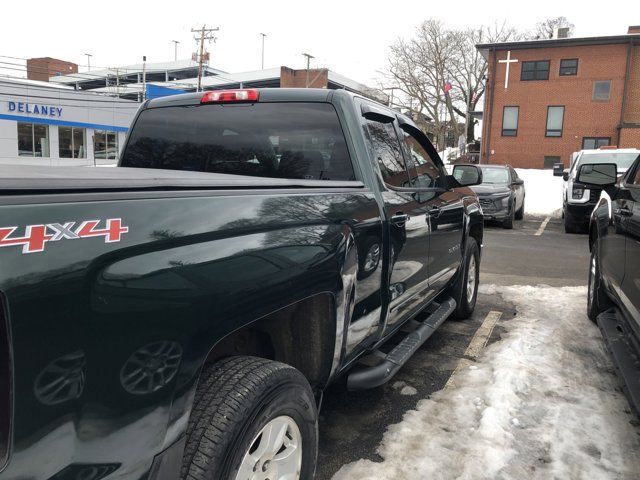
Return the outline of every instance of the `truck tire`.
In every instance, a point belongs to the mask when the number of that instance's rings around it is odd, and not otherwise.
[[[603,284],[600,271],[599,246],[597,238],[592,247],[589,271],[588,283],[587,314],[590,320],[596,322],[597,316],[612,306],[612,302],[610,301]]]
[[[505,229],[513,229],[514,222],[515,216],[515,198],[511,204],[508,216],[502,223],[502,227]]]
[[[584,228],[582,228],[568,212],[565,212],[564,219],[564,223],[565,233],[573,234],[584,233]]]
[[[463,262],[463,267],[451,289],[449,294],[456,300],[456,308],[452,314],[452,318],[459,319],[466,319],[470,317],[473,312],[476,303],[479,279],[479,272],[480,258],[478,245],[474,238],[468,237]]]
[[[181,475],[181,480],[248,480],[256,472],[271,480],[284,479],[312,479],[316,468],[318,441],[317,410],[313,392],[305,377],[293,367],[277,362],[254,357],[239,356],[228,358],[204,367],[196,393],[188,428]]]
[[[523,198],[522,204],[520,209],[516,212],[515,217],[516,220],[523,220],[524,216],[525,206],[525,198]]]

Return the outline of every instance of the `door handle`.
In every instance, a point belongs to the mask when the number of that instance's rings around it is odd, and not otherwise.
[[[398,226],[401,226],[405,224],[410,218],[408,214],[400,212],[399,212],[395,214],[390,218],[390,222]]]
[[[430,207],[427,212],[430,217],[435,217],[437,218],[440,214],[441,212],[441,208],[436,206],[432,207]]]
[[[616,209],[614,213],[623,216],[632,216],[633,214],[632,210],[627,206],[626,205],[617,209]]]

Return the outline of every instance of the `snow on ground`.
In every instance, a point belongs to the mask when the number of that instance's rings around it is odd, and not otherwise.
[[[560,217],[562,206],[562,177],[553,177],[553,170],[523,169],[516,169],[518,174],[524,181],[526,195],[525,206],[525,213],[532,215],[547,215]]]
[[[360,460],[345,466],[334,476],[334,480],[475,479],[603,479],[632,480],[640,477],[640,429],[623,395],[598,330],[585,316],[586,287],[553,288],[546,286],[491,287],[483,287],[484,293],[498,293],[517,307],[517,316],[499,323],[507,330],[500,340],[488,347],[476,364],[458,371],[452,386],[420,401],[415,409],[406,413],[402,421],[388,428],[378,449],[383,461]]]
[[[449,164],[449,157],[453,154],[453,158],[457,158],[459,155],[459,148],[457,147],[446,147],[446,149],[442,151],[438,152],[439,155],[445,164]]]

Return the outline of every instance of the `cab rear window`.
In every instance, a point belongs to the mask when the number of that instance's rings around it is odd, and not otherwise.
[[[332,105],[324,103],[254,103],[256,104],[177,106],[149,109],[142,112],[133,128],[120,166],[199,171],[250,176],[296,179],[323,180],[355,180],[353,169],[337,114]]]

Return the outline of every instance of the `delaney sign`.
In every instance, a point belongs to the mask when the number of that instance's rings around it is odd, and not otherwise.
[[[63,108],[50,105],[34,104],[26,102],[22,102],[8,101],[8,112],[15,112],[54,117],[61,117]]]

